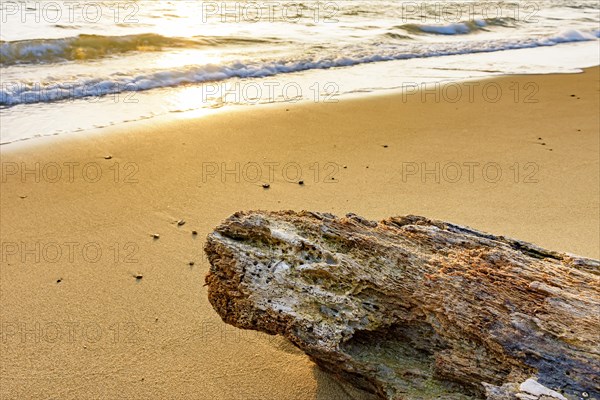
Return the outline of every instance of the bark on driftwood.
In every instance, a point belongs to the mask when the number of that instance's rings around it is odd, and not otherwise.
[[[552,399],[600,398],[599,261],[546,250],[529,243],[492,235],[444,222],[413,216],[391,218],[377,223],[354,215],[338,218],[332,215],[307,212],[242,212],[232,216],[209,235],[206,250],[212,267],[206,278],[210,302],[225,322],[238,327],[283,335],[307,354],[321,367],[354,384],[387,399]]]

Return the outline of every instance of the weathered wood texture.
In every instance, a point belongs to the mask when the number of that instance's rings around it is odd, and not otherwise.
[[[487,398],[491,399],[600,398],[600,322],[599,261],[542,249],[532,244],[486,233],[440,221],[414,216],[392,218],[376,223],[351,214],[341,219],[327,213],[289,212],[243,212],[233,215],[209,235],[205,249],[211,264],[207,278],[209,300],[224,321],[237,327],[282,335],[310,356],[319,366],[356,385],[387,399],[452,399]],[[535,382],[526,380],[532,377],[547,388],[557,391],[549,394],[534,393]]]

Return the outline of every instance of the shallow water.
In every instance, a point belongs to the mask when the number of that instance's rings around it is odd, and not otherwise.
[[[486,2],[318,1],[292,2],[271,1],[253,2],[171,1],[153,0],[110,3],[87,1],[3,1],[0,51],[1,85],[0,98],[1,144],[43,135],[72,132],[168,113],[235,104],[254,104],[297,100],[330,101],[346,94],[372,92],[426,82],[472,78],[504,73],[539,72],[574,72],[577,68],[598,64],[599,10],[597,1]],[[58,112],[69,117],[57,119]]]

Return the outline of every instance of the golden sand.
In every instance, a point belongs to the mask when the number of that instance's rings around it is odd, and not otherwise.
[[[485,101],[479,88],[472,102],[465,92],[458,102],[397,94],[343,100],[336,104],[293,104],[247,107],[197,118],[173,117],[133,123],[124,128],[42,139],[2,148],[1,225],[1,399],[48,398],[73,399],[206,399],[283,400],[370,398],[317,369],[304,355],[280,338],[237,330],[222,323],[208,302],[203,280],[208,268],[202,249],[205,236],[223,219],[241,209],[304,209],[342,214],[352,212],[374,220],[402,214],[418,214],[528,241],[548,248],[599,258],[599,68],[578,75],[508,76],[489,81],[503,90],[498,102]]]

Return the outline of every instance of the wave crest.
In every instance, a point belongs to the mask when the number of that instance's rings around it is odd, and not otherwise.
[[[515,19],[511,18],[489,18],[487,19],[480,19],[469,21],[453,23],[445,25],[417,24],[408,24],[397,26],[396,28],[401,29],[407,32],[415,34],[422,34],[424,33],[442,35],[462,35],[476,32],[480,30],[484,30],[491,26],[515,27]]]
[[[238,44],[256,43],[267,40],[232,37],[211,37],[201,36],[190,38],[167,37],[157,34],[148,33],[135,35],[117,36],[110,36],[83,34],[73,37],[57,39],[39,39],[16,41],[0,41],[0,66],[7,66],[22,64],[40,64],[53,63],[65,61],[90,60],[131,52],[143,52],[160,51],[164,48],[176,48]]]

